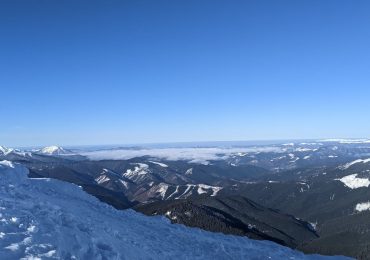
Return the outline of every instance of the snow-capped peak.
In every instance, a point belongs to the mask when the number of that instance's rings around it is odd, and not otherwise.
[[[63,148],[58,146],[53,145],[55,146],[50,146],[42,148],[39,152],[46,155],[60,155],[66,154],[70,153]]]

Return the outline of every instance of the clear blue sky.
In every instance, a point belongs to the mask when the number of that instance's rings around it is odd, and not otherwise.
[[[2,0],[0,6],[0,144],[11,146],[58,144],[65,145],[164,142],[180,141],[243,140],[342,137],[370,137],[370,2],[349,0],[305,1],[220,1],[216,0],[120,1],[103,0],[99,1]]]

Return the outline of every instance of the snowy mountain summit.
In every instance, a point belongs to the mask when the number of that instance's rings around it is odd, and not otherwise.
[[[257,241],[241,237],[212,233],[179,225],[174,225],[162,217],[147,217],[131,210],[119,211],[89,195],[75,185],[51,179],[31,179],[27,177],[28,171],[25,167],[6,161],[0,161],[0,259],[175,259],[323,259],[327,257],[312,255],[305,255],[301,253],[268,241]]]
[[[70,154],[71,152],[64,149],[64,148],[57,146],[53,145],[55,146],[51,146],[45,147],[40,150],[39,149],[39,153],[47,155],[63,155]]]

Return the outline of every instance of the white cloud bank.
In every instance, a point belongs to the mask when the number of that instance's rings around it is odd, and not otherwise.
[[[115,160],[124,159],[129,159],[144,156],[149,156],[155,158],[168,160],[172,161],[181,160],[197,163],[207,164],[210,160],[223,160],[235,155],[246,153],[274,152],[278,153],[284,151],[278,147],[251,147],[249,148],[166,148],[144,149],[135,149],[103,150],[80,153],[92,160],[98,160],[111,159]]]

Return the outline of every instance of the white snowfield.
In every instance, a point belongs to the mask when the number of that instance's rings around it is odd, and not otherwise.
[[[28,170],[20,165],[2,160],[0,164],[0,259],[152,259],[323,259],[327,257],[313,255],[309,256],[271,242],[263,241],[256,241],[241,237],[212,233],[179,225],[172,225],[163,217],[148,217],[130,210],[119,211],[89,195],[82,191],[78,186],[52,179],[27,179]]]
[[[359,174],[352,174],[347,176],[340,178],[342,179],[336,179],[343,183],[344,185],[351,189],[355,189],[363,187],[369,187],[370,183],[370,180],[367,178],[358,178],[357,175]]]

